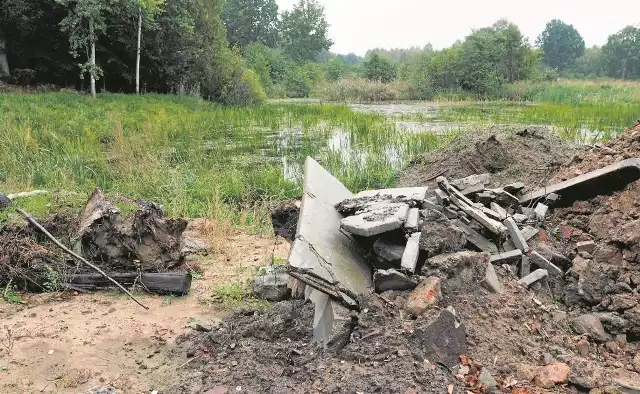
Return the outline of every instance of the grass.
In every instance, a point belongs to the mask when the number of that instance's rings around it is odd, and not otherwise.
[[[61,93],[41,94],[0,93],[0,190],[8,192],[29,190],[35,188],[73,190],[85,196],[97,185],[108,193],[118,193],[161,203],[169,215],[188,217],[204,217],[241,226],[265,227],[268,221],[266,208],[273,202],[301,195],[302,164],[306,156],[314,157],[353,190],[391,186],[394,182],[396,174],[411,156],[436,148],[444,139],[428,134],[401,133],[382,115],[356,113],[344,106],[284,104],[249,107],[226,107],[188,97],[149,95],[102,95],[96,101],[82,95]]]
[[[526,81],[505,85],[499,94],[500,98],[517,101],[543,102],[570,105],[596,104],[601,105],[637,105],[640,100],[640,82],[636,81],[606,80],[564,80],[555,82],[536,82]]]

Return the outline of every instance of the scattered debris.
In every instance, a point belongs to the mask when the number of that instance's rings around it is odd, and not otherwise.
[[[375,290],[376,292],[380,293],[391,290],[412,290],[416,288],[417,282],[406,275],[394,269],[390,269],[388,270],[378,270],[374,273],[373,278]]]
[[[254,281],[253,290],[254,295],[258,298],[270,301],[281,301],[287,299],[291,294],[291,290],[289,287],[289,277],[285,266],[280,266],[276,267],[270,267],[266,273],[256,276]]]

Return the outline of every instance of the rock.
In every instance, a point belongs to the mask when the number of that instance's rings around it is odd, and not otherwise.
[[[628,376],[622,377],[620,376],[612,379],[612,382],[618,387],[620,392],[628,394],[640,394],[640,377],[636,375],[636,376],[632,377]]]
[[[577,349],[579,354],[583,357],[587,357],[589,353],[590,347],[590,343],[586,340],[582,339],[578,341],[576,345],[576,349]]]
[[[640,373],[640,353],[639,353],[637,354],[636,354],[633,360],[633,366],[636,372]]]
[[[11,206],[12,204],[12,202],[4,193],[0,192],[0,210],[2,210]]]
[[[467,354],[465,330],[464,325],[458,323],[455,316],[447,310],[441,310],[424,322],[418,320],[413,332],[408,339],[414,344],[416,349],[420,349],[425,358],[432,363],[440,363],[449,368],[457,366],[460,362],[460,355]]]
[[[417,282],[410,278],[406,275],[394,269],[387,270],[376,270],[373,277],[375,292],[380,293],[391,290],[412,290],[416,288]]]
[[[571,368],[565,363],[556,362],[539,368],[538,369],[533,381],[536,386],[543,388],[551,388],[558,384],[563,384],[567,382],[571,372]]]
[[[181,242],[180,252],[182,256],[193,255],[206,255],[211,248],[211,246],[207,243],[195,238],[183,236]]]
[[[516,182],[507,185],[502,188],[505,191],[514,195],[522,191],[525,187],[524,183],[520,182]]]
[[[463,249],[466,244],[467,240],[465,233],[460,229],[454,225],[440,212],[433,210],[427,210],[423,212],[425,215],[419,244],[421,250],[426,251],[430,257],[443,253],[457,252]]]
[[[480,374],[478,378],[478,384],[486,386],[486,390],[484,392],[489,394],[493,393],[498,392],[498,383],[489,370],[485,367],[483,367]]]
[[[484,278],[486,274],[486,268],[491,256],[486,253],[465,251],[456,253],[439,255],[426,260],[421,272],[423,276],[436,276],[444,280],[447,288],[456,289],[468,288],[468,286],[476,283],[478,278]]]
[[[615,284],[615,280],[618,276],[619,268],[616,266],[598,263],[594,260],[588,262],[586,268],[582,270],[578,283],[578,292],[583,300],[587,303],[592,305],[599,304],[610,290]]]
[[[535,283],[548,276],[548,272],[543,269],[539,269],[535,271],[524,277],[518,281],[518,284],[523,285],[521,286],[529,287]]]
[[[631,327],[631,323],[623,317],[623,316],[616,312],[593,312],[592,315],[596,316],[601,322],[606,331],[612,334],[617,335],[626,333],[629,328]]]
[[[586,314],[578,317],[573,320],[571,324],[574,330],[580,334],[586,334],[591,338],[597,341],[604,342],[611,338],[605,331],[603,326],[599,319],[595,316],[590,314]]]
[[[419,316],[426,312],[431,307],[437,304],[442,299],[441,286],[441,280],[437,277],[428,277],[416,287],[406,300],[405,309],[412,314]]]
[[[420,233],[415,233],[410,236],[408,240],[403,254],[401,260],[401,268],[411,273],[415,273],[416,267],[418,261],[420,250],[419,244],[421,235]]]
[[[549,208],[548,206],[542,203],[538,203],[535,208],[534,211],[536,219],[541,222],[544,221],[545,218]]]
[[[541,360],[541,364],[544,366],[553,363],[554,359],[552,355],[549,353],[544,353],[542,356]]]
[[[467,237],[467,241],[478,249],[484,252],[493,253],[498,253],[498,249],[495,244],[484,237],[472,228],[458,220],[453,220],[452,223],[463,231]]]
[[[587,389],[591,389],[604,386],[608,384],[608,380],[605,376],[605,371],[598,367],[593,363],[584,358],[576,357],[572,362],[571,372],[569,378],[569,383]]]
[[[404,225],[404,228],[410,233],[418,232],[419,230],[419,220],[420,212],[419,208],[411,208],[408,213],[406,221]]]
[[[623,315],[629,321],[634,325],[639,326],[640,326],[640,305],[637,306],[631,309],[626,310]]]
[[[576,256],[572,262],[571,273],[571,274],[574,278],[579,279],[581,275],[585,270],[586,269],[588,264],[589,264],[589,260],[587,260],[579,256],[577,256],[577,258]]]
[[[256,276],[253,287],[253,293],[257,298],[275,302],[287,299],[290,295],[290,291],[288,284],[289,275],[285,272],[279,272],[278,270],[274,270],[265,274]]]
[[[579,252],[586,252],[593,255],[596,245],[594,241],[581,241],[583,242],[578,242],[576,245],[576,250]]]
[[[373,251],[382,263],[390,267],[397,267],[400,263],[405,250],[405,245],[398,243],[391,237],[384,235],[373,244]]]
[[[507,228],[512,240],[517,248],[521,250],[523,253],[527,254],[529,251],[529,247],[524,237],[518,227],[513,218],[507,218],[503,223]]]
[[[610,296],[611,302],[607,309],[611,311],[618,311],[630,309],[637,305],[640,305],[640,296],[633,293],[623,293],[619,294],[614,294]]]
[[[216,327],[213,323],[208,321],[195,318],[189,318],[187,324],[189,327],[196,331],[203,332],[208,332],[212,331]]]
[[[560,197],[558,194],[554,193],[551,193],[547,195],[545,201],[548,205],[553,206],[558,200],[559,202]]]
[[[531,273],[531,262],[529,257],[525,255],[523,255],[521,260],[520,263],[520,273],[519,278],[523,278],[527,276]]]
[[[409,205],[405,203],[385,202],[375,202],[367,205],[361,212],[345,218],[340,221],[340,227],[349,233],[365,237],[369,237],[401,228],[405,222],[407,218],[409,210]]]
[[[484,280],[482,284],[489,290],[494,293],[502,293],[502,286],[492,263],[488,263]]]

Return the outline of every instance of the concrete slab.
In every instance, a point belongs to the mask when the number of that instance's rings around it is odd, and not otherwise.
[[[482,283],[486,288],[492,292],[497,293],[502,293],[502,286],[500,282],[499,278],[492,263],[488,263],[487,268],[485,273],[485,277]]]
[[[507,252],[498,253],[498,254],[491,255],[490,262],[496,264],[500,264],[505,262],[517,260],[521,258],[522,254],[521,250],[517,249],[515,249],[515,250]]]
[[[549,275],[554,276],[562,276],[563,272],[560,268],[555,265],[536,251],[532,251],[530,257],[531,263],[536,265],[541,268],[545,269]]]
[[[583,201],[599,195],[622,189],[630,183],[640,179],[640,159],[634,158],[624,160],[602,168],[556,184],[550,185],[525,195],[519,200],[524,206],[533,201],[539,200],[552,193],[558,194],[562,197],[558,203],[564,206],[570,205],[575,201],[579,199]]]
[[[345,199],[353,197],[352,193],[315,161],[308,157],[305,166],[304,194],[296,234],[289,257],[290,275],[304,282],[310,286],[334,297],[351,307],[357,306],[355,298],[372,287],[372,272],[368,264],[362,259],[358,246],[353,239],[340,231],[340,221],[343,217],[335,210],[334,206]]]
[[[387,270],[377,270],[373,277],[375,292],[380,293],[391,290],[399,290],[397,291],[411,290],[415,289],[418,284],[419,283],[398,270],[391,269]]]
[[[351,234],[367,237],[381,234],[401,228],[405,222],[407,218],[410,206],[406,203],[375,203],[370,210],[362,213],[344,218],[340,222],[340,227]]]
[[[449,205],[449,196],[443,191],[439,189],[436,189],[435,192],[437,203],[442,206],[446,206]]]
[[[472,175],[468,177],[464,178],[456,179],[450,181],[450,184],[455,187],[459,190],[465,195],[471,193],[465,193],[465,190],[473,190],[482,191],[485,184],[489,183],[490,179],[490,173],[484,173],[482,174]]]
[[[418,260],[420,249],[419,244],[421,233],[413,233],[409,238],[407,242],[405,250],[401,260],[401,265],[402,269],[415,274],[416,267]]]
[[[422,202],[426,199],[427,187],[410,187],[406,188],[397,188],[374,190],[367,190],[359,192],[355,196],[356,198],[363,197],[370,197],[378,195],[390,195],[395,198],[405,197],[408,200],[413,200]]]
[[[406,221],[404,225],[404,228],[410,233],[418,232],[419,230],[419,222],[420,212],[419,208],[411,208],[408,213]]]
[[[482,251],[494,254],[498,253],[498,249],[495,244],[484,237],[472,228],[468,226],[459,220],[452,220],[452,223],[461,229],[467,236],[467,240]]]
[[[521,260],[520,267],[520,276],[521,278],[525,277],[531,273],[531,266],[529,257],[525,255],[523,255]]]
[[[324,346],[326,346],[331,337],[335,317],[334,316],[331,299],[329,295],[314,289],[310,293],[308,297],[314,304],[315,308],[313,327],[313,335],[314,341]]]
[[[526,226],[520,230],[525,240],[528,241],[539,233],[539,229],[531,226]]]
[[[498,220],[504,220],[506,219],[508,215],[506,210],[496,203],[494,202],[493,201],[490,205],[491,210],[498,214],[500,219]]]
[[[503,223],[507,228],[513,242],[515,246],[519,249],[526,255],[530,250],[524,237],[518,227],[513,218],[507,218]]]
[[[542,279],[548,276],[548,272],[543,269],[539,269],[537,270],[518,281],[518,284],[528,287],[532,285]]]

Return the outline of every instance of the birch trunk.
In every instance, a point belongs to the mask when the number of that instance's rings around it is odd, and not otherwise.
[[[7,57],[6,52],[6,42],[4,38],[0,32],[0,77],[6,77],[10,76],[10,71]]]
[[[90,61],[91,67],[90,75],[91,93],[93,98],[96,98],[96,88],[95,67],[95,43],[96,42],[92,41],[91,46],[91,57]]]
[[[138,29],[137,45],[136,68],[136,73],[135,77],[136,81],[136,94],[140,94],[140,64],[141,46],[142,24],[142,8],[139,8]]]

